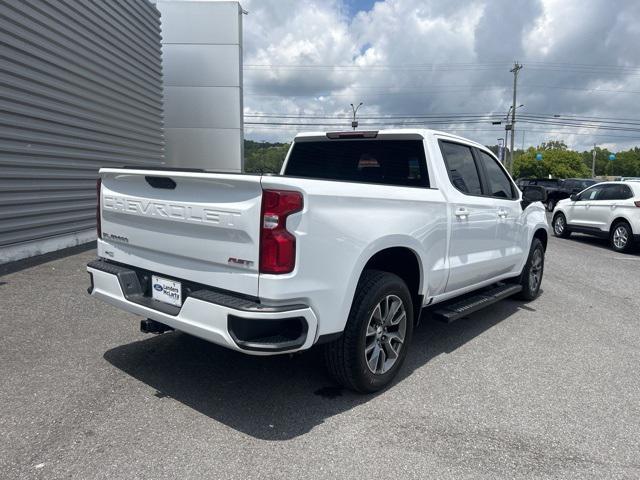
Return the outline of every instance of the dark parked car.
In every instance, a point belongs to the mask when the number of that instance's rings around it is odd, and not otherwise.
[[[547,193],[547,207],[551,212],[557,202],[555,193],[561,188],[563,180],[559,179],[537,178],[522,178],[517,180],[516,185],[522,190],[528,186],[534,185],[543,187]],[[551,206],[549,209],[549,198],[554,198]]]
[[[557,188],[552,192],[548,192],[547,201],[547,208],[549,211],[553,211],[558,201],[569,197],[573,194],[578,193],[591,186],[600,183],[596,180],[590,179],[579,179],[574,178],[562,180],[558,188]]]
[[[531,185],[543,186],[547,192],[547,199],[546,206],[549,211],[553,211],[558,201],[570,197],[573,193],[578,193],[590,186],[599,182],[591,179],[567,179],[529,178],[521,178],[516,182],[521,191],[525,187]]]

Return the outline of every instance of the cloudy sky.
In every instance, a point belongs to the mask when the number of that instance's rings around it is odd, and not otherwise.
[[[300,129],[333,130],[349,126],[350,103],[364,102],[359,112],[363,128],[382,128],[391,124],[426,125],[453,132],[493,145],[504,135],[504,125],[492,125],[491,121],[505,115],[511,103],[513,75],[509,72],[515,59],[523,64],[518,83],[518,112],[527,123],[517,123],[516,146],[528,146],[549,139],[563,139],[573,148],[585,149],[594,143],[617,150],[640,144],[640,48],[640,0],[242,0],[242,6],[250,13],[244,17],[244,74],[246,138],[257,140],[290,140]]]

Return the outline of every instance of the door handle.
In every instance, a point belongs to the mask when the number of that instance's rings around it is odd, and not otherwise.
[[[508,212],[504,209],[499,209],[498,212],[498,217],[502,218],[506,218],[508,216]]]
[[[458,207],[455,212],[455,216],[459,218],[464,218],[468,217],[469,213],[469,212],[466,208],[462,207]]]

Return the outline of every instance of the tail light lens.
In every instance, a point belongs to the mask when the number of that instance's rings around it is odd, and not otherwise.
[[[96,221],[97,237],[101,239],[101,183],[101,179],[99,178],[96,185],[97,200],[96,213]]]
[[[301,192],[278,190],[263,190],[262,199],[262,219],[260,243],[260,273],[281,274],[292,272],[295,266],[296,246],[296,237],[286,230],[286,220],[290,215],[303,209],[303,198]]]
[[[640,200],[634,202],[635,206],[640,208]]]

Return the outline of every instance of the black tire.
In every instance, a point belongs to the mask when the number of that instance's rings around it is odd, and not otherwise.
[[[529,255],[526,263],[518,282],[522,287],[522,291],[515,296],[521,300],[530,301],[538,297],[544,271],[544,262],[545,250],[543,244],[538,238],[534,238],[531,245]],[[534,271],[535,275],[531,273]]]
[[[558,202],[554,199],[549,199],[547,202],[547,209],[549,212],[553,212],[554,209],[557,203]]]
[[[377,391],[388,385],[396,375],[404,360],[412,337],[414,321],[412,298],[405,282],[399,276],[386,272],[371,270],[365,270],[358,284],[348,319],[342,337],[324,346],[324,357],[329,374],[339,383],[348,388],[361,393],[369,393]],[[406,314],[404,338],[398,349],[397,357],[391,367],[383,373],[375,373],[370,369],[366,357],[365,349],[368,339],[371,340],[371,333],[367,334],[368,327],[380,302],[390,297],[400,299]],[[382,362],[384,367],[385,360],[394,359],[385,353]],[[378,350],[382,350],[378,339]],[[377,352],[381,358],[383,353]]]
[[[571,231],[568,228],[565,215],[559,211],[554,217],[552,222],[553,232],[556,237],[563,238],[567,238],[571,235]]]
[[[618,221],[611,227],[609,239],[611,248],[616,252],[625,253],[632,251],[634,245],[633,234],[631,226],[625,221]],[[625,236],[619,238],[619,234]],[[623,238],[627,239],[623,241]]]

